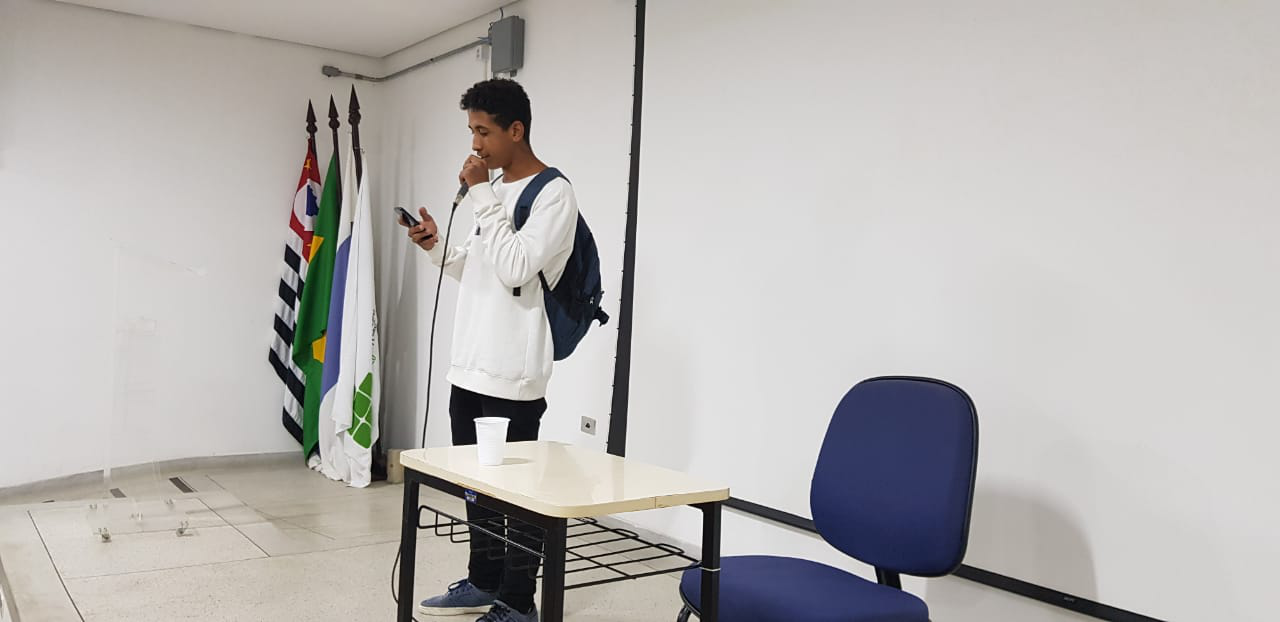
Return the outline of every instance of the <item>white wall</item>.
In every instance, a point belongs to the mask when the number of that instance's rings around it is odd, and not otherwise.
[[[903,373],[940,376],[967,388],[978,405],[982,430],[978,491],[968,563],[1164,619],[1270,620],[1270,561],[1280,554],[1279,460],[1271,447],[1280,430],[1271,390],[1280,374],[1280,245],[1276,244],[1280,123],[1277,119],[1280,7],[1274,3],[1194,0],[1146,3],[985,1],[973,2],[651,2],[649,6],[634,360],[628,454],[728,482],[744,498],[806,515],[809,478],[830,412],[851,384],[868,376]],[[726,522],[726,551],[806,551],[784,534],[736,518]],[[979,616],[951,582],[915,583],[942,619],[1028,619],[1010,614]],[[697,542],[695,514],[636,515],[641,523]]]
[[[507,9],[528,19],[527,66],[517,77],[531,93],[534,116],[534,145],[540,156],[569,173],[599,242],[608,292],[618,292],[628,160],[634,6],[621,2],[591,4],[526,0]],[[484,75],[484,61],[464,53],[388,83],[384,150],[384,207],[428,205],[442,219],[456,187],[456,169],[470,142],[457,101],[464,88]],[[429,323],[437,272],[388,218],[378,222],[380,294],[386,378],[384,415],[391,447],[416,446],[419,441]],[[658,366],[634,371],[633,393],[631,454],[685,469],[703,448],[689,434],[690,418],[722,426],[726,411],[715,406],[716,395],[706,394],[707,406],[694,408],[681,401],[696,392],[696,381],[684,378],[684,337],[650,328],[635,335],[635,342]],[[580,413],[608,413],[616,334],[595,329],[570,361],[557,364],[543,436],[602,448],[608,431],[604,419],[598,437],[586,437],[575,431]],[[1071,621],[1077,616],[953,578],[929,582],[907,580],[909,589],[928,597],[939,621],[1010,619],[1043,622]],[[814,538],[731,512],[725,515],[725,551],[796,555],[827,561],[870,575],[868,569],[848,560]],[[456,286],[446,279],[441,300],[428,446],[448,443],[447,386],[445,378]],[[661,172],[692,164],[688,184],[664,189],[677,194],[688,186],[723,187],[698,167],[698,155],[714,148],[707,142],[733,132],[713,133],[701,127],[682,137],[685,153],[648,156],[641,173],[641,190],[647,189],[649,167]],[[699,90],[699,99],[665,93],[650,96],[646,104],[663,111],[645,118],[661,132],[682,118],[715,123],[719,97]],[[641,233],[641,256],[670,253],[686,260],[692,275],[707,258],[699,244],[683,239],[699,232],[668,221]],[[464,25],[388,59],[388,72],[461,45],[482,34],[492,16]],[[683,508],[623,516],[690,544],[700,542],[697,512]],[[720,69],[661,65],[648,71],[647,83],[697,90],[698,72],[714,73]],[[698,208],[672,196],[641,203],[640,222]],[[680,298],[667,296],[650,262],[637,273],[649,286],[640,305],[650,309]],[[807,460],[804,448],[784,445],[766,464]],[[649,33],[649,45],[660,45],[676,25],[668,21]],[[576,23],[591,23],[593,28],[576,30],[573,37],[555,36],[573,14]],[[725,478],[736,485],[760,485],[754,470],[744,469],[743,476]],[[470,215],[461,209],[453,229],[464,233],[471,225]],[[735,423],[722,427],[727,439],[741,438]],[[696,330],[725,318],[717,316],[687,326]],[[608,295],[608,312],[616,312],[616,296]],[[702,20],[693,20],[690,31],[706,27]],[[763,332],[754,343],[770,340]]]
[[[530,95],[532,107],[531,143],[541,160],[560,169],[572,180],[582,213],[590,225],[600,248],[606,311],[616,317],[620,292],[622,243],[625,224],[629,155],[634,18],[634,3],[617,0],[586,3],[563,0],[527,0],[507,7],[506,13],[526,19],[525,67],[516,77]],[[459,101],[463,91],[486,76],[485,60],[467,52],[387,82],[386,139],[381,157],[387,166],[380,208],[427,206],[440,223],[447,221],[449,203],[457,190],[457,172],[470,150],[471,139]],[[379,277],[385,366],[384,415],[389,447],[416,447],[420,444],[431,311],[439,273],[420,250],[409,245],[403,230],[389,218],[375,220],[379,249]],[[594,327],[572,357],[556,365],[548,396],[549,410],[543,421],[542,437],[575,442],[604,449],[612,391],[613,357],[616,347],[616,321],[604,327]],[[440,304],[427,445],[449,444],[447,370],[457,284],[446,279]],[[496,13],[461,26],[386,59],[391,72],[484,36]],[[454,227],[455,240],[471,228],[471,213],[459,208]],[[594,437],[577,431],[582,415],[596,417],[600,428]]]
[[[868,375],[903,372],[940,375],[969,388],[982,412],[983,437],[971,563],[1168,619],[1261,619],[1266,568],[1249,566],[1278,554],[1271,440],[1279,430],[1264,391],[1276,374],[1274,210],[1277,133],[1274,30],[1280,17],[1269,3],[1056,4],[985,0],[976,3],[650,2],[636,324],[629,451],[635,457],[727,480],[741,496],[806,515],[807,478],[829,411],[849,384]],[[302,149],[301,102],[346,92],[348,84],[319,76],[324,62],[367,73],[395,70],[484,34],[488,18],[463,25],[382,62],[33,0],[4,0],[0,15],[0,205],[10,240],[0,247],[11,367],[1,384],[0,486],[97,468],[117,370],[117,327],[129,328],[131,422],[113,431],[123,448],[115,461],[293,449],[278,420],[279,389],[265,362],[284,223]],[[388,447],[417,446],[435,270],[391,222],[390,207],[428,205],[442,217],[470,142],[456,99],[485,69],[468,53],[363,92],[377,219]],[[528,18],[527,67],[518,77],[533,98],[533,143],[541,157],[569,174],[601,247],[609,312],[617,312],[626,193],[634,7],[629,1],[523,0],[506,11]],[[557,367],[544,436],[602,447],[607,431],[616,325],[594,330],[579,353]],[[952,580],[907,583],[930,601],[938,620],[1065,618]],[[858,569],[812,539],[730,513],[725,522],[725,551],[798,554]],[[438,328],[430,445],[447,444],[447,364],[454,288],[446,283]],[[697,541],[697,515],[680,509],[629,517],[682,540]],[[597,438],[576,432],[582,414],[601,419]]]
[[[0,487],[102,468],[107,435],[114,439],[115,464],[194,456],[285,451],[298,447],[280,425],[281,387],[266,361],[287,219],[305,148],[304,112],[309,97],[324,116],[329,93],[338,95],[344,121],[349,82],[326,79],[318,69],[328,63],[374,73],[378,64],[360,57],[39,0],[0,1],[0,205],[6,236],[0,247],[0,278],[5,290],[0,312],[7,363],[0,377]],[[379,93],[360,86],[366,118],[378,118]],[[110,427],[116,378],[124,386],[123,419]],[[330,142],[322,125],[321,158],[327,162]],[[377,146],[377,127],[365,131],[365,143]]]
[[[345,124],[348,81],[322,77],[322,63],[372,75],[392,71],[484,35],[492,16],[471,22],[383,60],[368,58],[50,2],[6,0],[0,45],[0,201],[9,225],[28,234],[2,248],[8,287],[36,303],[0,310],[8,325],[23,327],[11,347],[33,371],[4,376],[13,397],[1,414],[6,422],[25,421],[21,433],[1,435],[1,486],[101,468],[108,433],[114,465],[191,456],[291,450],[296,446],[279,425],[279,386],[266,363],[284,229],[303,148],[302,105],[310,96],[320,113],[319,158],[326,164],[330,149],[324,119],[327,95],[336,94]],[[417,447],[425,395],[422,382],[435,271],[390,219],[393,205],[442,207],[455,190],[456,169],[471,144],[457,100],[466,88],[485,76],[485,61],[467,53],[382,85],[358,83],[366,122],[362,134],[373,176],[375,209],[388,212],[376,225],[385,370],[383,419],[388,447]],[[629,157],[633,5],[615,0],[584,6],[566,1],[517,3],[506,10],[528,20],[525,70],[517,76],[533,96],[535,147],[541,157],[569,174],[601,248],[608,311],[616,315]],[[594,331],[571,360],[558,365],[543,435],[605,446],[617,323]],[[448,442],[443,364],[447,362],[454,299],[447,283],[439,326],[432,445]],[[597,417],[601,428],[594,438],[577,432],[580,415]],[[567,23],[586,18],[596,27],[570,38],[561,34]],[[19,262],[39,261],[37,270],[18,270]],[[581,76],[590,76],[596,88],[584,93]]]

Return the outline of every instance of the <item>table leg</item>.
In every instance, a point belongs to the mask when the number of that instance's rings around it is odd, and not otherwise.
[[[546,530],[543,550],[545,556],[542,585],[542,605],[539,618],[544,622],[562,622],[564,614],[565,571],[567,520],[562,518],[552,520]]]
[[[398,622],[412,622],[415,609],[414,578],[416,562],[416,550],[419,513],[419,482],[406,470],[403,498],[400,550],[399,584],[398,593],[399,598],[397,618]]]
[[[720,555],[721,525],[721,501],[697,505],[703,511],[703,534],[700,621],[705,622],[719,622]]]

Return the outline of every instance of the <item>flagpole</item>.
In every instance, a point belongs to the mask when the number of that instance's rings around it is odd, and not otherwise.
[[[333,158],[340,158],[338,129],[340,126],[338,110],[332,96],[330,96],[329,103],[329,127],[331,128],[333,147]],[[338,184],[339,196],[341,196],[341,180],[334,180]],[[323,183],[328,183],[328,178]]]
[[[282,424],[286,431],[300,443],[304,443],[303,419],[305,410],[305,374],[297,365],[293,355],[293,333],[296,329],[297,312],[306,284],[306,271],[310,256],[314,220],[313,205],[319,192],[320,173],[315,141],[317,126],[313,102],[308,100],[304,126],[307,134],[307,148],[290,215],[289,233],[285,243],[284,264],[278,291],[279,302],[275,316],[275,337],[268,352],[268,360],[284,386],[282,401]]]
[[[352,136],[352,144],[355,162],[357,187],[361,184],[363,173],[363,158],[360,143],[359,126],[361,119],[360,106],[354,86],[352,84],[349,103],[349,124],[351,128]]]
[[[306,130],[308,134],[308,145],[310,152],[314,154],[316,150],[316,146],[315,139],[318,128],[316,122],[317,121],[312,103],[309,99],[306,120],[307,121]],[[318,166],[318,162],[314,165]]]
[[[358,97],[353,84],[352,86],[349,99],[348,120],[351,131],[351,137],[356,176],[357,189],[363,188],[363,155],[361,147],[359,127],[362,119]],[[386,479],[387,469],[381,438],[377,438],[371,449],[371,462],[370,469],[372,481],[382,481]],[[374,412],[369,416],[377,418],[381,414]]]

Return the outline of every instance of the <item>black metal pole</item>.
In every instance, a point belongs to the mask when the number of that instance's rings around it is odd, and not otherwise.
[[[701,566],[701,597],[699,619],[703,622],[719,622],[719,607],[721,560],[720,550],[722,505],[721,501],[697,505],[703,514],[703,545]]]
[[[566,566],[566,540],[567,522],[565,518],[553,519],[546,529],[544,541],[544,568],[542,582],[542,609],[539,617],[546,622],[562,622],[564,614],[565,574]]]
[[[621,300],[618,317],[618,338],[607,449],[608,453],[618,456],[625,456],[627,428],[631,355],[637,224],[638,192],[640,164],[641,127],[643,92],[643,71],[646,9],[645,0],[637,0],[636,7],[633,100],[627,215],[625,230]]]
[[[307,121],[306,130],[308,134],[308,142],[309,154],[315,156],[316,146],[315,139],[318,128],[316,122],[317,120],[315,115],[313,105],[309,99],[308,103],[306,121]],[[319,166],[313,160],[312,166]]]
[[[354,85],[351,89],[349,104],[349,123],[352,133],[352,140],[353,156],[355,161],[357,186],[358,189],[362,181],[363,168],[362,155],[360,144],[359,126],[361,118],[360,106]]]
[[[416,552],[419,511],[419,483],[416,472],[406,468],[406,475],[403,487],[402,525],[400,547],[400,559],[397,621],[402,622],[412,622],[415,605],[414,578],[416,566]]]
[[[340,125],[338,111],[336,105],[332,96],[329,98],[329,126],[331,130],[333,147],[332,158],[340,160],[338,129]],[[341,166],[338,167],[339,172],[338,179],[332,180],[333,183],[337,184],[338,192],[338,196],[341,197]],[[331,183],[329,179],[324,179],[325,184]]]
[[[899,573],[878,567],[875,568],[877,579],[879,584],[898,589],[902,589],[900,577]]]

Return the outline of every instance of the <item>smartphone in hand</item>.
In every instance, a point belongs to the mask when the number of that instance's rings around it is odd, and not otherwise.
[[[398,206],[394,208],[398,215],[401,224],[406,227],[412,227],[420,225],[420,221],[407,211],[405,208]]]

